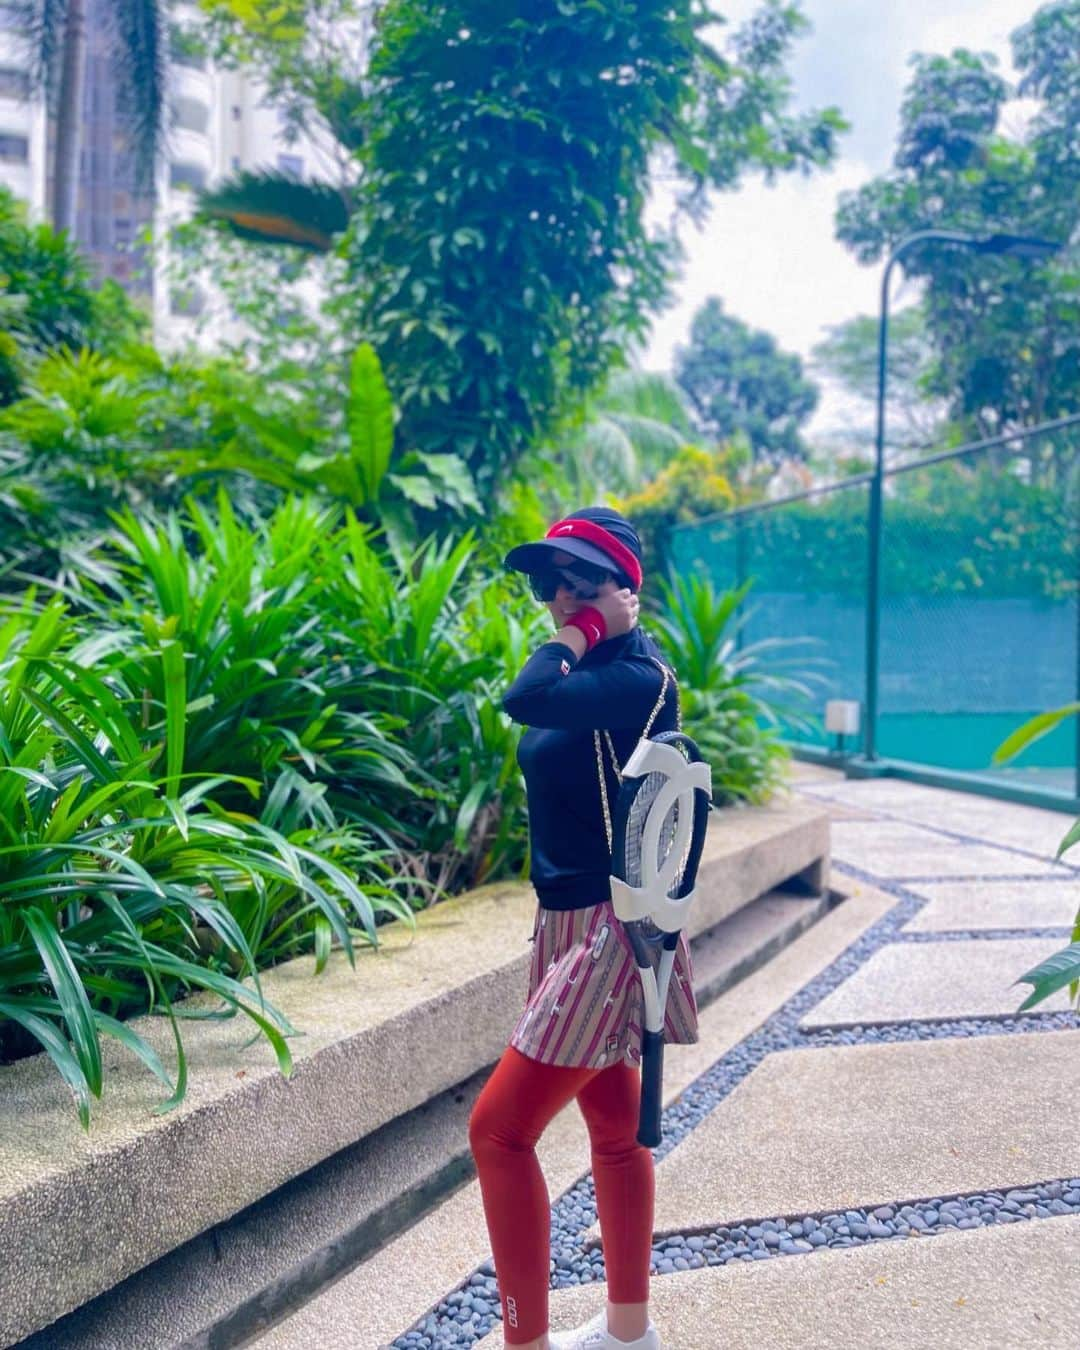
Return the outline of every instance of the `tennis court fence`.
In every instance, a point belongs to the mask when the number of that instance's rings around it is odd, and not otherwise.
[[[670,538],[667,566],[677,573],[702,572],[725,590],[752,579],[741,640],[747,643],[769,636],[813,640],[803,646],[822,679],[806,724],[788,737],[800,757],[843,761],[852,775],[886,773],[1080,811],[1080,717],[1067,718],[1008,765],[993,765],[994,749],[1033,715],[1080,701],[1080,414],[891,466],[881,476],[880,587],[870,585],[872,473],[678,527]],[[861,706],[858,741],[843,748],[824,726],[826,700],[852,700]]]

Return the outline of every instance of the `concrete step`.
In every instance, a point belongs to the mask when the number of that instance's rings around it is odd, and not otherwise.
[[[19,1345],[24,1350],[156,1350],[235,1346],[288,1314],[406,1229],[474,1175],[466,1141],[468,1113],[489,1071],[485,1069],[462,1084],[390,1123],[161,1259]],[[783,950],[840,901],[835,893],[818,894],[793,882],[750,903],[693,941],[692,953],[700,1007],[704,1008]],[[549,1168],[569,1186],[582,1172],[588,1157],[585,1134],[573,1112],[547,1143]],[[668,1096],[686,1086],[678,1078],[677,1056],[671,1055]],[[486,1236],[479,1225],[476,1263],[486,1256]]]
[[[794,888],[774,890],[746,906],[694,940],[691,947],[698,1007],[704,1007],[773,958],[809,927],[820,920],[843,897],[835,891],[801,893]]]

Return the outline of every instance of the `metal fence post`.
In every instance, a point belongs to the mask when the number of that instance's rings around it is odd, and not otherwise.
[[[863,754],[868,761],[877,758],[876,740],[879,678],[883,500],[889,287],[892,270],[899,256],[898,250],[890,258],[884,270],[881,287],[878,351],[878,369],[874,473],[870,482],[868,521],[868,545],[866,625],[865,722],[863,740]]]
[[[1077,473],[1077,499],[1074,504],[1075,513],[1074,548],[1076,553],[1075,564],[1077,587],[1075,598],[1076,658],[1076,701],[1080,704],[1080,473]],[[1080,802],[1080,712],[1074,716],[1075,728],[1075,767],[1074,796]],[[1065,500],[1069,499],[1068,485],[1065,485]]]
[[[746,576],[746,545],[742,513],[737,513],[734,519],[734,545],[735,589],[738,590],[744,583]],[[736,628],[735,637],[736,650],[742,649],[743,643],[743,626],[741,621]],[[741,619],[742,607],[740,604],[740,614],[735,617]]]

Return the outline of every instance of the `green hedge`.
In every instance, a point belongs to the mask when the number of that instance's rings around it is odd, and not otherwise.
[[[983,466],[976,472],[945,462],[891,481],[884,505],[883,584],[886,595],[940,595],[975,594],[1001,598],[1027,596],[1055,600],[1075,593],[1077,582],[1077,529],[1068,491],[1022,482],[1014,473]],[[741,549],[743,576],[754,578],[756,593],[785,591],[863,596],[866,588],[868,487],[863,484],[811,499],[753,511],[741,517],[742,541],[737,541],[734,517],[677,529],[672,539],[671,562],[676,571],[703,569],[722,585],[734,584]]]

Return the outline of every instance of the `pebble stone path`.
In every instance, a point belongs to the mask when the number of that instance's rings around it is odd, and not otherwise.
[[[664,1114],[664,1141],[654,1155],[658,1162],[679,1143],[772,1051],[883,1042],[1047,1032],[1080,1026],[1074,1012],[898,1023],[805,1031],[798,1026],[805,1013],[845,981],[886,943],[974,940],[993,942],[1021,936],[1047,939],[1049,952],[1069,941],[1069,928],[982,929],[939,932],[904,931],[904,926],[927,902],[916,888],[958,876],[881,877],[845,857],[842,829],[834,845],[833,872],[897,897],[895,906],[831,965],[693,1083]],[[912,1236],[1030,1221],[1080,1212],[1080,1177],[1032,1178],[1026,1187],[932,1198],[895,1196],[893,1202],[870,1209],[762,1218],[759,1222],[672,1235],[659,1240],[652,1253],[652,1271],[658,1276],[739,1261],[755,1261],[812,1254],[815,1250],[908,1239]],[[453,1350],[474,1345],[493,1328],[500,1316],[494,1268],[490,1261],[477,1269],[423,1318],[393,1342],[394,1350]],[[552,1289],[604,1281],[603,1255],[587,1235],[597,1219],[591,1175],[582,1180],[552,1206]],[[981,859],[989,842],[1010,856],[1008,875],[969,874],[966,879],[991,884],[1045,882],[1050,875],[1074,882],[1080,878],[1080,867],[1056,865],[1034,852],[943,827],[932,834],[955,843],[961,859],[965,848],[977,847]],[[840,780],[814,776],[804,770],[799,790],[825,801]],[[884,810],[874,817],[891,825],[911,824]],[[1032,867],[1013,872],[1013,859],[1029,858]],[[1060,816],[1063,835],[1069,820]],[[933,827],[911,826],[924,833]]]

